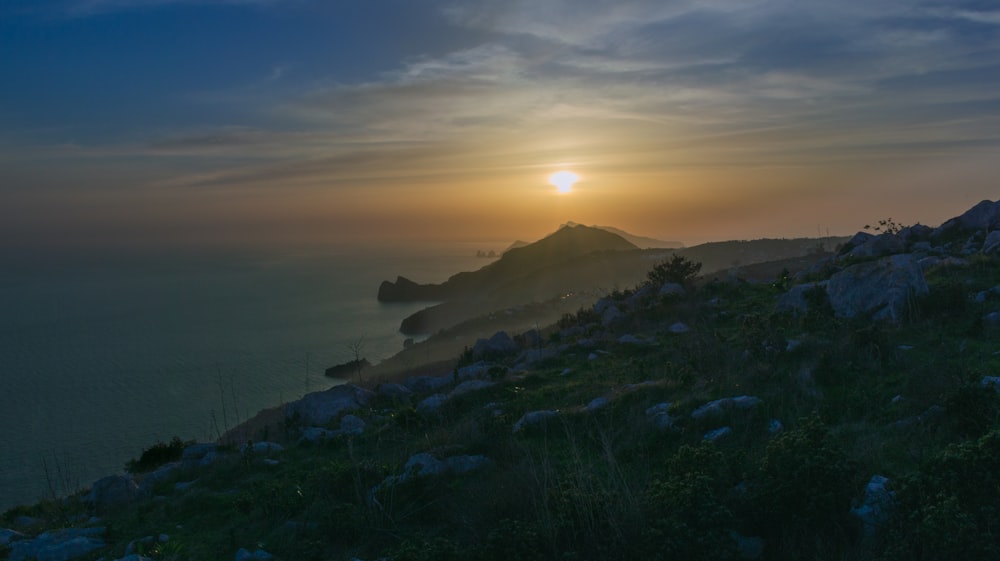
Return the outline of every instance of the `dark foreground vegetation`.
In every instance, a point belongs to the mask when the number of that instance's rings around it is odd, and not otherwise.
[[[665,559],[996,560],[1000,555],[1000,369],[1000,257],[984,250],[983,232],[965,229],[915,236],[894,252],[872,248],[879,238],[861,239],[809,270],[781,272],[770,282],[748,282],[735,275],[696,280],[697,264],[677,258],[652,269],[646,284],[613,295],[547,329],[484,343],[466,353],[452,377],[360,390],[353,394],[362,404],[339,412],[318,429],[302,415],[289,416],[280,433],[256,434],[257,446],[185,449],[169,470],[153,463],[176,459],[178,444],[162,445],[130,466],[154,478],[119,500],[103,502],[92,493],[12,509],[1,523],[26,535],[2,547],[13,560],[17,543],[52,528],[100,526],[102,544],[79,559],[121,559],[130,550],[160,560],[274,559],[299,560],[604,560]],[[901,296],[894,302],[846,314],[835,293],[836,276],[887,262],[905,253],[919,259],[922,285],[900,292],[892,280],[880,288]],[[281,450],[261,440],[283,442]]]

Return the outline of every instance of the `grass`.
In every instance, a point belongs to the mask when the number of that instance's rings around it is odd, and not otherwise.
[[[915,553],[913,542],[944,558],[984,558],[995,551],[980,543],[997,531],[987,509],[1000,500],[997,481],[955,482],[948,478],[966,467],[976,474],[990,474],[993,436],[1000,428],[1000,397],[977,386],[980,378],[1000,371],[999,330],[980,321],[985,314],[1000,310],[1000,297],[976,304],[973,294],[1000,284],[1000,265],[995,258],[975,258],[968,267],[929,270],[930,294],[914,301],[910,319],[899,327],[833,317],[829,311],[798,317],[773,311],[782,287],[766,283],[708,281],[685,298],[651,297],[607,334],[591,311],[563,316],[562,327],[578,325],[597,342],[595,348],[581,348],[574,337],[550,336],[564,350],[527,373],[498,369],[497,386],[448,401],[437,414],[421,415],[408,404],[379,401],[362,414],[368,424],[364,434],[286,448],[276,466],[232,454],[209,469],[178,477],[198,482],[187,491],[174,491],[175,479],[160,483],[155,495],[107,518],[109,548],[92,557],[119,558],[129,540],[167,532],[171,540],[146,554],[160,560],[231,558],[237,548],[264,549],[285,560],[371,559],[389,555],[396,559],[736,559],[732,530],[766,539],[764,559],[899,559]],[[862,541],[858,521],[847,514],[873,473],[890,477],[903,505],[881,542]],[[491,459],[493,467],[467,475],[444,475],[379,486],[387,478],[401,473],[408,457],[426,451],[441,457],[482,454]],[[3,515],[6,526],[20,513],[42,517],[54,525],[78,521],[87,508],[77,499],[16,508]],[[762,398],[760,406],[695,421],[689,413],[709,400],[750,394]],[[658,430],[646,420],[645,409],[662,402],[672,402],[673,430]],[[514,435],[511,428],[525,412],[558,409],[557,418]],[[714,444],[703,441],[705,431],[729,425],[733,433]],[[616,339],[627,332],[650,339],[650,345],[619,344]],[[610,399],[608,406],[591,413],[582,407],[601,395]],[[693,327],[690,333],[672,334],[667,328],[678,320]],[[164,444],[148,457],[151,463],[174,453]],[[775,418],[786,428],[776,436],[767,430]],[[949,537],[950,530],[975,542],[962,544]],[[935,405],[946,412],[918,420]]]

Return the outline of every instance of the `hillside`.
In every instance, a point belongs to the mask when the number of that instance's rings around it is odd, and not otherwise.
[[[629,251],[638,249],[619,236],[600,229],[583,226],[566,226],[536,242],[505,251],[500,259],[487,265],[476,271],[457,273],[441,284],[420,285],[400,276],[396,282],[384,281],[378,289],[378,300],[382,302],[450,300],[487,293],[497,287],[509,284],[526,275],[546,270],[550,276],[567,276],[566,265],[583,256],[614,251]]]
[[[546,328],[480,340],[445,374],[418,368],[401,378],[338,386],[288,404],[279,423],[243,427],[218,444],[161,444],[136,462],[136,474],[109,476],[88,492],[7,511],[0,521],[8,559],[27,559],[46,548],[77,548],[63,559],[122,559],[130,549],[154,559],[415,560],[503,559],[567,560],[698,559],[990,560],[1000,558],[996,509],[1000,501],[1000,230],[1000,203],[986,202],[938,228],[915,226],[876,236],[858,234],[840,249],[795,271],[784,265],[746,267],[756,275],[778,269],[769,282],[749,282],[738,273],[694,279],[692,262],[681,258],[651,267],[650,281],[613,292]]]

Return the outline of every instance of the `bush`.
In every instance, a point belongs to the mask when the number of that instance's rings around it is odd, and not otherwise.
[[[795,429],[784,432],[769,442],[758,465],[755,483],[749,496],[749,521],[759,525],[757,531],[771,542],[784,544],[791,552],[806,558],[812,558],[819,543],[843,542],[847,529],[851,524],[848,515],[855,490],[852,465],[846,460],[846,453],[832,441],[825,424],[816,415],[801,420]]]
[[[684,257],[674,254],[671,258],[657,265],[647,273],[648,280],[655,285],[661,285],[665,283],[677,283],[686,286],[690,286],[693,280],[698,275],[703,265],[699,262],[694,262]]]
[[[898,514],[891,522],[882,558],[888,560],[915,560],[960,559],[970,561],[1000,559],[1000,516],[1000,430],[994,430],[977,440],[950,446],[930,461],[914,476],[905,480],[899,490],[896,510]]]
[[[126,471],[133,474],[143,473],[151,471],[169,462],[177,461],[181,458],[184,448],[188,445],[193,444],[193,441],[185,442],[181,441],[179,437],[174,436],[169,443],[158,442],[152,446],[143,451],[138,460],[132,459],[127,462],[125,466]]]
[[[710,444],[704,443],[696,447],[683,445],[668,463],[668,473],[666,477],[651,484],[646,495],[646,512],[648,521],[644,543],[650,557],[654,559],[678,559],[719,560],[736,558],[735,544],[728,534],[734,520],[721,499],[726,482],[723,455]]]

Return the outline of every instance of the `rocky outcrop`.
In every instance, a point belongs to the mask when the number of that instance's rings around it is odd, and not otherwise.
[[[806,283],[793,286],[784,294],[779,297],[776,307],[777,311],[782,312],[788,312],[797,315],[803,315],[807,313],[809,309],[809,302],[806,295],[818,287],[825,291],[827,282],[820,282],[818,283]]]
[[[984,200],[959,216],[948,220],[935,230],[932,235],[936,237],[957,232],[991,230],[1000,228],[1000,201],[996,202]]]
[[[910,254],[900,254],[884,258],[877,261],[854,265],[832,276],[827,285],[827,293],[835,314],[840,317],[854,317],[860,314],[872,313],[875,320],[887,320],[898,323],[902,319],[907,306],[913,296],[929,292],[922,270],[915,257]]]
[[[286,418],[297,418],[302,424],[314,426],[324,426],[345,413],[368,407],[375,395],[372,391],[351,384],[337,385],[327,391],[311,393],[296,401],[289,403],[285,409]]]
[[[541,410],[526,413],[516,422],[513,428],[513,433],[518,433],[529,427],[541,424],[549,420],[558,416],[558,412],[553,410]]]
[[[743,395],[744,396],[729,397],[716,400],[709,402],[694,410],[691,414],[692,419],[702,419],[714,416],[718,416],[728,411],[735,410],[746,410],[754,407],[760,404],[762,401],[759,397]]]
[[[107,514],[130,504],[138,496],[138,486],[131,476],[125,475],[111,475],[98,480],[93,485],[89,494],[85,497],[84,501],[92,506],[95,512],[99,515]]]
[[[986,237],[982,249],[983,254],[991,255],[1000,253],[1000,230],[991,231]]]
[[[904,252],[906,247],[903,240],[895,234],[887,232],[876,236],[870,236],[862,242],[851,249],[845,257],[864,258],[879,257]]]
[[[874,538],[878,529],[882,527],[888,521],[895,496],[894,492],[889,489],[890,479],[880,475],[873,475],[866,486],[862,504],[850,510],[851,514],[860,520],[863,526],[863,534],[866,539],[870,540]]]
[[[66,561],[87,555],[106,546],[102,538],[107,530],[103,527],[93,527],[89,528],[72,528],[48,531],[32,539],[23,539],[11,543],[8,561]]]
[[[472,356],[474,360],[513,353],[518,347],[511,337],[505,331],[499,331],[488,339],[478,339],[472,350]]]

